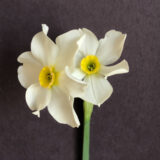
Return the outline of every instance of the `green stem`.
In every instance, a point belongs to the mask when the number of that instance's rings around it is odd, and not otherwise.
[[[90,121],[93,109],[93,104],[92,104],[88,102],[84,101],[83,103],[84,115],[84,123],[83,138],[83,153],[82,160],[89,160],[89,150],[90,146],[89,148],[90,144]]]

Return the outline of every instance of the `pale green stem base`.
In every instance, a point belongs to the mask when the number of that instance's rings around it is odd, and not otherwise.
[[[82,160],[89,160],[90,140],[90,121],[93,109],[93,104],[92,104],[88,102],[84,101],[83,103],[84,117],[84,123],[83,138],[83,151]]]

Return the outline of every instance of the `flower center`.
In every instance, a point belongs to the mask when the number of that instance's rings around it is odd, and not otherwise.
[[[41,71],[40,70],[39,78],[39,82],[42,87],[46,88],[50,88],[54,85],[56,85],[58,81],[57,82],[58,78],[58,72],[56,72],[53,66],[48,67],[47,65],[47,67],[43,67]]]
[[[90,75],[90,74],[94,74],[98,72],[100,68],[100,64],[98,58],[94,55],[89,55],[85,57],[81,60],[81,70],[87,74]]]

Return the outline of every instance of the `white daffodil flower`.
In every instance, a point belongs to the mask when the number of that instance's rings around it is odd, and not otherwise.
[[[123,48],[126,37],[126,34],[122,34],[122,33],[118,31],[112,30],[106,33],[104,38],[98,41],[97,37],[90,31],[87,29],[82,29],[83,35],[77,43],[79,48],[73,59],[74,61],[72,67],[68,67],[67,69],[68,71],[72,76],[82,80],[87,83],[87,87],[86,87],[84,92],[81,96],[82,99],[91,103],[99,106],[106,100],[110,97],[113,91],[113,89],[111,85],[108,80],[106,80],[109,76],[117,74],[126,73],[129,71],[129,67],[127,62],[128,61],[124,60],[117,64],[112,66],[109,65],[112,64],[118,60],[120,58]]]
[[[23,64],[23,65],[18,68],[18,78],[20,82],[23,87],[27,88],[26,95],[26,101],[29,107],[35,115],[40,116],[40,111],[47,106],[48,110],[52,117],[60,123],[67,124],[73,127],[79,127],[80,123],[76,114],[73,107],[73,103],[74,97],[78,97],[83,91],[85,84],[83,82],[73,78],[68,75],[68,71],[65,68],[65,66],[70,64],[73,56],[77,50],[77,46],[76,42],[80,35],[82,33],[76,30],[72,30],[57,37],[56,40],[56,44],[47,36],[48,30],[48,25],[42,25],[42,32],[37,33],[33,38],[31,44],[31,51],[22,53],[18,58],[18,61]]]

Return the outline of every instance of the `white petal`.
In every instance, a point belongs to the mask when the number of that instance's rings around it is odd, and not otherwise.
[[[47,35],[48,34],[49,28],[46,24],[42,24],[42,29],[45,35]]]
[[[100,73],[106,77],[107,77],[118,74],[128,73],[129,71],[129,66],[127,61],[125,60],[124,60],[119,63],[115,65],[111,66],[101,66]]]
[[[49,104],[51,96],[51,90],[49,89],[43,88],[37,83],[38,84],[34,84],[29,87],[26,92],[26,100],[27,104],[31,110],[39,111],[43,109]]]
[[[78,46],[78,49],[83,53],[84,53],[85,56],[90,55],[95,55],[96,53],[96,49],[97,51],[98,45],[99,45],[98,40],[94,33],[93,33],[87,29],[83,28],[85,29],[82,29],[82,30],[84,34],[81,39],[77,42]]]
[[[36,117],[40,118],[40,111],[38,110],[39,111],[32,112],[32,114],[38,116]]]
[[[86,86],[86,83],[77,78],[72,76],[70,72],[68,67],[66,67],[65,70],[65,72],[61,73],[59,81],[60,85],[61,88],[66,90],[69,94],[70,95],[73,97],[80,97],[83,93]]]
[[[81,72],[81,69],[74,67],[68,67],[70,68],[66,67],[68,77],[70,75],[74,77],[79,80],[83,80],[85,76],[85,74],[82,70]]]
[[[49,112],[55,120],[59,122],[59,123],[71,125],[69,126],[73,127],[77,127],[81,124],[80,123],[76,114],[73,107],[73,99],[71,98],[59,88],[58,87],[54,87],[52,93],[51,101],[49,105],[48,106],[48,110]]]
[[[52,40],[43,32],[40,32],[36,34],[33,38],[31,44],[31,49],[32,53],[44,66],[49,65],[54,65],[54,63],[55,63],[58,52],[58,48]]]
[[[77,50],[77,40],[81,37],[82,33],[82,31],[80,30],[72,30],[70,31],[65,33],[61,35],[56,38],[56,44],[58,45],[59,49],[59,54],[57,58],[58,58],[56,63],[56,67],[58,70],[62,70],[67,65],[71,65],[72,63],[72,61],[73,57]]]
[[[87,83],[87,88],[86,86],[85,91],[82,97],[81,98],[91,103],[99,106],[110,97],[113,91],[113,89],[110,83],[106,80],[100,75],[90,75],[92,76],[87,76],[85,79],[85,80]]]
[[[37,61],[39,60],[35,58],[30,51],[26,51],[28,52],[23,52],[22,54],[18,56],[17,61],[21,63],[28,63],[29,62],[41,64],[40,61]]]
[[[18,68],[18,78],[20,82],[23,87],[28,88],[31,84],[39,82],[38,81],[38,79],[39,73],[42,68],[42,66],[40,62],[38,62],[38,60],[34,58],[32,54],[30,53],[32,52],[26,52],[22,53],[18,58],[18,60],[21,64],[22,63],[24,64]]]
[[[82,67],[80,66],[81,60],[86,56],[81,52],[79,51],[78,50],[73,58],[73,66],[78,68]]]
[[[123,48],[125,40],[127,35],[126,34],[122,34],[121,32],[113,30],[110,31],[105,34],[105,36],[103,40],[102,38],[99,42],[99,47],[97,51],[97,54],[96,54],[99,59],[100,62],[105,65],[111,64],[115,62],[120,58]]]

